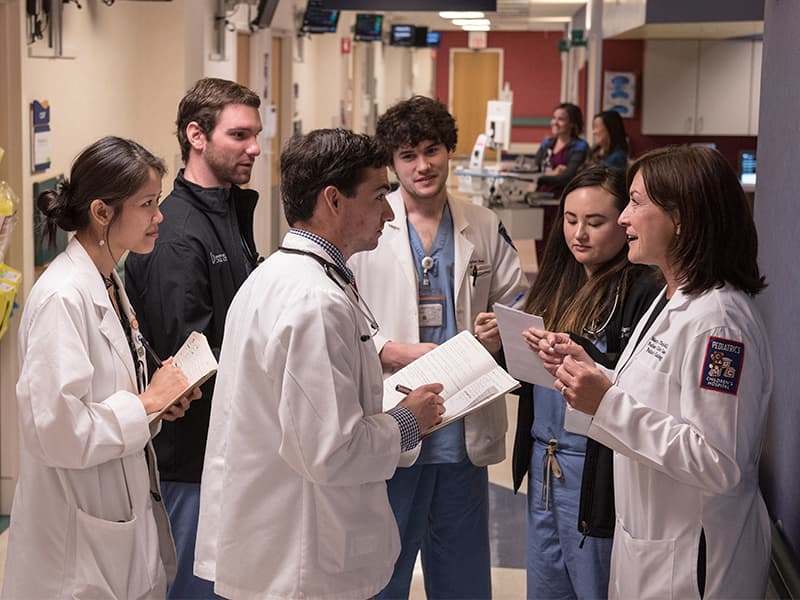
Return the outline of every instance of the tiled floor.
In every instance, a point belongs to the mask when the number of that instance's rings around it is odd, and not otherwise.
[[[511,489],[511,453],[515,426],[516,406],[517,400],[515,396],[507,396],[507,401],[509,420],[509,433],[506,438],[507,450],[507,459],[502,463],[489,467],[490,489],[490,536],[492,563],[492,576],[493,596],[495,600],[516,600],[525,598],[525,546],[526,524],[526,494],[514,495]],[[418,561],[412,585],[410,600],[422,600],[426,598],[424,590],[421,568]],[[6,553],[8,530],[2,531],[7,522],[0,522],[0,583],[2,582]],[[525,491],[527,484],[523,482],[521,489]]]

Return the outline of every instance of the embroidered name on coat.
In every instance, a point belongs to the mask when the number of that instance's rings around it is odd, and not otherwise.
[[[225,253],[213,254],[215,253],[210,253],[211,264],[217,264],[221,263],[228,262],[228,258]]]
[[[709,339],[703,362],[700,386],[702,388],[737,395],[744,355],[744,344],[739,341],[725,339],[711,336]]]

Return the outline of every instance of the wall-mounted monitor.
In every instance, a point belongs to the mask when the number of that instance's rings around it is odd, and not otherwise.
[[[390,45],[410,47],[414,45],[414,32],[415,28],[413,25],[397,24],[396,25],[392,25],[390,33]]]
[[[269,28],[273,19],[279,0],[259,0],[255,19],[253,20],[252,25],[259,28]]]
[[[414,31],[414,41],[413,46],[418,47],[428,47],[427,41],[428,27],[422,26],[415,26]]]
[[[441,41],[441,31],[427,31],[427,46],[433,48],[439,48]]]
[[[382,37],[382,33],[383,15],[366,13],[357,13],[356,18],[354,36],[355,41],[381,41]]]
[[[324,8],[321,0],[309,0],[304,15],[301,30],[304,33],[336,33],[340,10]]]

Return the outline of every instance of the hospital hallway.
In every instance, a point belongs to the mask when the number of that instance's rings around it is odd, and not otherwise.
[[[509,432],[506,437],[507,455],[503,462],[489,467],[490,493],[490,532],[493,598],[497,600],[517,600],[525,597],[525,571],[526,495],[522,492],[514,496],[512,489],[511,468],[511,459],[518,401],[516,396],[508,395],[506,399],[509,419]],[[0,516],[0,586],[3,577],[8,536],[8,518]],[[417,561],[409,600],[425,600],[425,594],[420,561]],[[527,483],[523,482],[520,490],[526,490]]]

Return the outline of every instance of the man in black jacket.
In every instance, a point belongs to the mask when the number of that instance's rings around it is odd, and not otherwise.
[[[253,216],[258,193],[238,187],[249,182],[253,165],[260,151],[257,138],[261,128],[259,96],[247,88],[230,81],[208,78],[198,81],[179,103],[176,129],[185,167],[177,174],[172,192],[160,206],[164,217],[154,251],[148,255],[131,254],[126,261],[126,290],[141,321],[141,330],[160,357],[173,356],[192,331],[203,332],[218,358],[226,312],[237,290],[258,263],[253,234]],[[213,598],[213,584],[192,576],[200,487],[214,382],[214,377],[202,386],[203,397],[195,402],[182,420],[164,423],[155,443],[165,503],[169,512],[178,558],[178,574],[168,589],[168,598]]]

